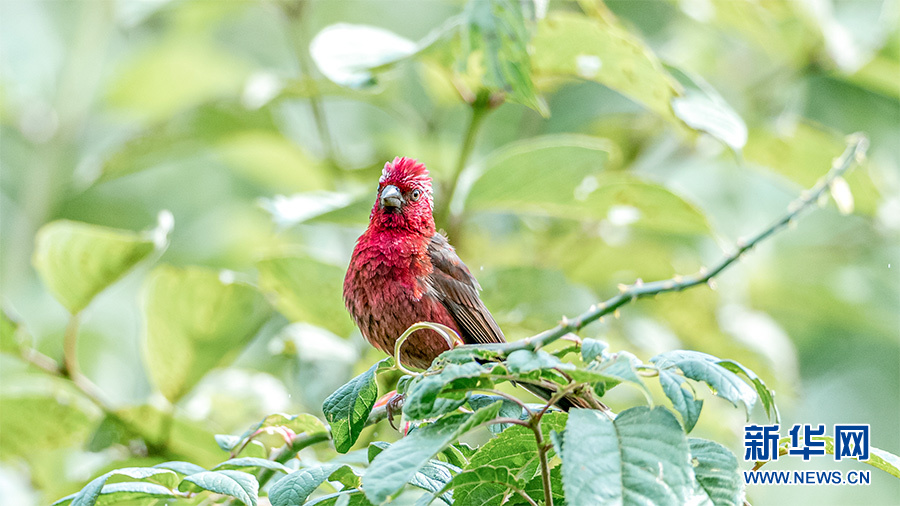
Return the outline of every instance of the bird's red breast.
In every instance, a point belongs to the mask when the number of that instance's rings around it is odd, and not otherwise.
[[[443,235],[435,231],[431,180],[424,165],[412,159],[399,157],[385,164],[367,229],[357,241],[344,282],[344,302],[366,340],[383,351],[392,355],[395,341],[409,326],[421,321],[440,323],[454,329],[466,343],[504,342],[503,334],[478,296],[479,285]],[[429,330],[422,330],[411,336],[402,347],[401,360],[408,365],[421,368],[429,366],[435,357],[450,347],[439,334]]]

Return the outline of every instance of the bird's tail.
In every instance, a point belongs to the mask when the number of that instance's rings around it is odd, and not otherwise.
[[[583,397],[571,394],[563,397],[554,404],[557,408],[567,412],[572,408],[595,409],[607,409],[605,405],[598,401],[595,404]],[[537,385],[517,383],[521,386],[540,398],[549,401],[556,394],[556,390],[551,388]]]

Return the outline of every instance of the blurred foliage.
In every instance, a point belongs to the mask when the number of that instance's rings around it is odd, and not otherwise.
[[[853,213],[844,217],[831,203],[763,245],[718,279],[716,290],[700,288],[634,304],[583,331],[643,359],[682,347],[742,361],[777,391],[783,423],[869,423],[874,446],[900,453],[900,320],[900,169],[900,11],[891,0],[583,2],[495,2],[155,1],[99,0],[76,2],[0,2],[0,288],[3,306],[0,366],[0,504],[45,504],[75,491],[105,471],[183,459],[209,468],[229,456],[214,443],[213,434],[237,433],[274,412],[320,412],[324,397],[382,357],[360,338],[341,306],[341,277],[356,238],[365,226],[381,165],[398,154],[420,159],[434,176],[440,225],[484,287],[483,298],[511,340],[535,334],[617,292],[617,284],[687,274],[715,261],[738,239],[767,226],[797,193],[823,175],[851,132],[864,131],[872,140],[868,162],[847,177]],[[747,492],[752,503],[891,504],[900,494],[898,481],[876,474],[870,487],[754,487]],[[740,448],[741,412],[709,399],[693,433]],[[618,389],[603,399],[615,410],[644,402],[638,389]],[[383,422],[362,432],[357,448],[399,436]],[[96,389],[87,396],[62,375],[71,361]],[[316,446],[303,456],[330,460],[334,451]],[[282,444],[276,435],[256,456]],[[77,353],[63,352],[77,337]]]

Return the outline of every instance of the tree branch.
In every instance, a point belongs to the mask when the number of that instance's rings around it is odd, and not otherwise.
[[[788,225],[823,196],[834,181],[845,174],[854,164],[863,160],[868,146],[868,139],[860,134],[850,136],[846,150],[835,160],[831,170],[810,189],[804,192],[788,206],[788,212],[765,229],[748,240],[738,242],[735,246],[735,250],[710,269],[702,268],[698,273],[687,276],[676,276],[671,279],[646,283],[638,282],[627,286],[623,285],[619,294],[599,304],[595,304],[586,312],[573,319],[564,318],[558,326],[531,337],[516,342],[486,345],[468,345],[498,351],[504,357],[515,351],[524,349],[535,351],[570,333],[575,332],[606,315],[613,313],[619,308],[635,300],[664,293],[682,290],[707,283],[712,279],[761,242]]]

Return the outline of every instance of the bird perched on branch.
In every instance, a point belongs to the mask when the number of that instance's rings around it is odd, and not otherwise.
[[[419,322],[439,323],[455,331],[466,344],[505,343],[504,335],[479,296],[480,286],[443,234],[436,231],[433,215],[433,200],[431,180],[425,166],[413,159],[399,157],[385,164],[379,181],[376,199],[370,215],[368,228],[357,241],[344,282],[343,293],[346,306],[365,338],[373,345],[388,354],[393,354],[396,340],[412,325]],[[400,359],[404,365],[426,369],[438,355],[450,348],[449,343],[434,330],[424,329],[413,333],[402,345]],[[539,387],[529,387],[537,395],[548,399],[551,392]],[[557,404],[564,409],[581,403],[567,398]]]

